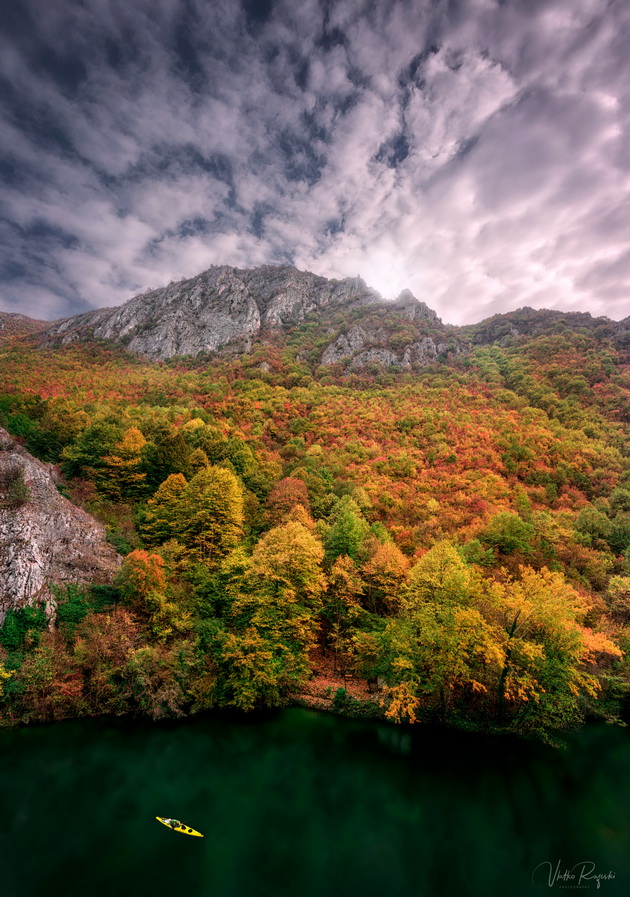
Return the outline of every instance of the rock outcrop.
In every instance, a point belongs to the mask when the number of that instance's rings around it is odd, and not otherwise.
[[[45,604],[49,614],[54,610],[54,599],[50,584],[111,582],[122,561],[114,548],[107,543],[103,526],[60,494],[56,487],[54,468],[35,459],[4,430],[0,427],[0,624],[8,611],[38,602]]]
[[[348,370],[356,371],[372,364],[403,370],[411,370],[415,367],[422,367],[435,361],[439,355],[448,353],[461,354],[463,347],[458,341],[437,342],[433,336],[421,336],[416,340],[408,343],[400,350],[394,350],[388,343],[387,329],[381,325],[373,326],[354,323],[348,330],[341,333],[324,349],[319,363],[327,365],[349,360]],[[434,311],[420,301],[408,290],[403,290],[395,302],[381,303],[380,310],[386,312],[388,316],[395,315],[405,318],[418,326],[418,333],[426,332],[447,334],[448,330]]]
[[[410,290],[404,289],[399,295],[395,302],[390,305],[391,311],[401,315],[409,320],[416,322],[424,322],[442,325],[442,321],[432,309],[413,295]]]
[[[46,345],[65,344],[81,338],[109,339],[123,342],[129,350],[153,360],[164,360],[174,356],[213,352],[231,344],[238,350],[248,351],[255,336],[268,331],[299,324],[312,312],[333,305],[354,307],[383,301],[379,294],[369,288],[361,279],[331,280],[288,266],[267,266],[251,269],[213,266],[196,277],[139,295],[119,307],[94,311],[53,324],[43,335]]]
[[[365,345],[369,338],[368,335],[362,327],[354,325],[345,333],[340,334],[338,338],[327,347],[324,351],[321,358],[321,363],[327,365],[336,363],[360,351]]]
[[[384,345],[378,345],[386,341],[386,335],[382,328],[370,330],[355,324],[346,332],[340,334],[323,352],[320,360],[323,366],[349,360],[348,370],[357,371],[371,364],[378,364],[384,367],[405,370],[421,367],[436,361],[439,355],[453,354],[458,355],[465,350],[458,341],[438,342],[430,336],[422,337],[405,345],[401,351],[396,352]]]
[[[384,315],[395,314],[423,327],[445,329],[436,313],[405,289],[394,302],[386,302],[360,278],[331,280],[288,266],[268,265],[253,269],[240,269],[215,265],[196,277],[139,295],[119,307],[99,310],[54,323],[43,334],[44,345],[67,344],[83,338],[114,340],[122,343],[131,351],[153,360],[163,360],[180,355],[195,355],[226,349],[234,353],[248,352],[254,340],[272,332],[300,325],[308,315],[343,309],[346,313],[358,308],[376,309]],[[432,361],[441,351],[430,338],[408,346],[400,354],[387,347],[387,333],[383,327],[365,329],[356,323],[347,332],[340,335],[324,350],[321,361],[326,366],[351,356],[354,370],[373,363],[406,369]]]

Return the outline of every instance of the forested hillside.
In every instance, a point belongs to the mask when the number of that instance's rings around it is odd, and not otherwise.
[[[532,325],[529,314],[444,333],[441,354],[418,370],[386,370],[379,364],[321,363],[321,349],[356,322],[394,349],[414,338],[409,320],[368,308],[311,319],[285,333],[272,335],[238,358],[213,355],[151,364],[110,343],[82,341],[60,348],[41,348],[33,339],[9,333],[0,349],[0,422],[36,457],[60,466],[64,493],[106,524],[109,540],[125,558],[114,587],[58,587],[56,626],[49,632],[43,612],[31,607],[9,611],[0,632],[0,711],[5,722],[48,720],[83,714],[142,712],[156,718],[224,707],[247,710],[292,701],[325,666],[349,687],[329,695],[333,707],[359,712],[349,683],[367,680],[374,710],[395,721],[435,721],[538,735],[579,722],[586,714],[615,719],[623,714],[630,684],[630,399],[627,348],[614,325],[588,326],[567,316]]]

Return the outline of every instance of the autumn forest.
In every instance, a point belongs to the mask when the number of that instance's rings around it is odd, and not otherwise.
[[[57,467],[60,492],[101,521],[123,561],[115,582],[58,586],[54,627],[39,606],[8,611],[0,632],[0,718],[5,725],[101,714],[143,714],[155,719],[223,708],[244,712],[309,700],[325,670],[332,684],[319,692],[332,711],[383,717],[398,723],[427,722],[546,738],[587,718],[618,720],[627,714],[630,691],[630,372],[627,349],[603,330],[556,320],[528,335],[487,343],[471,335],[469,351],[448,354],[413,372],[319,364],[324,326],[308,320],[285,335],[272,336],[238,357],[223,354],[153,363],[134,356],[121,345],[82,341],[60,348],[43,348],[32,338],[10,334],[0,348],[0,423],[36,457]],[[392,316],[388,340],[404,343],[406,323]],[[29,501],[28,488],[13,484],[14,507]]]

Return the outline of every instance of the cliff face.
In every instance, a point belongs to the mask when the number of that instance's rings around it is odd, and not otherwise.
[[[50,584],[111,582],[122,561],[112,546],[106,542],[104,528],[88,514],[74,505],[60,494],[56,487],[52,466],[39,462],[27,452],[4,430],[0,427],[0,624],[9,609],[17,609],[36,602],[45,602],[49,614],[55,606]]]
[[[358,306],[382,302],[380,295],[366,286],[362,279],[330,280],[287,266],[264,266],[253,270],[214,266],[196,277],[139,295],[119,307],[95,311],[56,323],[45,330],[45,344],[66,344],[82,337],[123,341],[129,350],[154,360],[164,360],[177,355],[196,355],[217,350],[229,344],[246,351],[250,348],[252,338],[262,332],[300,324],[310,312],[332,305]]]
[[[321,363],[325,365],[335,364],[350,358],[349,370],[359,370],[370,364],[378,364],[382,366],[402,370],[410,370],[435,362],[440,355],[453,354],[458,355],[465,351],[461,344],[455,340],[441,341],[428,336],[420,337],[416,340],[408,343],[395,351],[385,345],[387,340],[385,332],[380,328],[373,329],[354,324],[346,332],[342,332],[324,351],[321,357]]]

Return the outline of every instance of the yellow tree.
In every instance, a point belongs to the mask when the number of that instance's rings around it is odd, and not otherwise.
[[[149,545],[159,545],[172,538],[175,533],[177,512],[177,505],[187,484],[186,478],[180,473],[169,475],[166,480],[162,483],[147,504],[147,508],[139,525],[140,532],[145,543]]]
[[[387,715],[396,721],[414,721],[421,706],[436,709],[443,720],[449,715],[457,701],[473,695],[486,693],[498,674],[504,657],[497,627],[488,622],[477,607],[478,589],[471,570],[461,558],[454,546],[447,542],[439,542],[409,572],[408,583],[399,614],[387,626],[382,636],[382,647],[389,661],[388,678],[390,700]]]
[[[242,539],[243,511],[243,493],[237,477],[229,470],[222,467],[210,466],[200,470],[183,489],[175,508],[174,519],[175,535],[191,552],[195,557],[211,567],[216,567],[220,562]]]
[[[391,613],[399,609],[402,591],[410,565],[409,561],[398,547],[392,542],[383,543],[375,540],[374,550],[367,562],[361,566],[361,573],[366,583],[366,604],[372,612],[382,614]]]
[[[409,572],[405,604],[410,605],[423,601],[449,602],[460,604],[468,604],[470,600],[473,575],[471,568],[464,562],[454,545],[448,541],[439,542],[417,562]]]
[[[321,542],[306,525],[296,520],[292,520],[265,533],[258,542],[251,558],[250,575],[272,584],[279,594],[290,591],[294,592],[300,603],[313,609],[318,609],[326,580],[320,565],[325,554]]]
[[[137,499],[144,491],[145,474],[141,469],[141,453],[147,442],[138,427],[130,427],[124,433],[122,439],[115,445],[114,451],[103,458],[102,467],[99,471],[97,484],[101,492],[118,501],[126,499]]]
[[[504,657],[496,629],[488,623],[476,608],[427,602],[408,609],[388,624],[383,639],[390,657],[389,680],[389,704],[386,715],[395,721],[415,721],[418,711],[423,707],[436,709],[441,719],[446,720],[457,702],[477,694],[485,694],[496,679]]]
[[[198,448],[190,454],[189,464],[190,470],[194,473],[209,466],[210,463],[206,453],[202,449]]]
[[[582,625],[589,608],[588,602],[565,579],[561,573],[521,566],[518,578],[492,583],[488,591],[489,604],[488,612],[502,628],[505,658],[497,684],[497,711],[500,724],[504,723],[509,709],[512,727],[538,729],[565,725],[580,717],[580,696],[585,695],[594,696],[599,689],[599,683],[590,666],[597,656],[619,657],[622,653],[617,645],[602,632],[597,633]]]
[[[348,555],[342,555],[337,558],[330,571],[322,615],[327,622],[329,628],[328,639],[333,651],[335,672],[339,669],[345,675],[353,644],[352,639],[352,631],[362,612],[360,598],[365,585],[353,560]]]
[[[290,521],[269,531],[258,542],[242,579],[242,589],[232,603],[231,618],[237,640],[253,630],[265,645],[264,651],[270,651],[279,688],[297,687],[308,677],[311,668],[309,654],[315,643],[319,613],[326,581],[321,566],[325,550],[320,541],[308,527],[296,521]]]
[[[280,702],[282,687],[285,683],[282,667],[283,653],[281,646],[274,645],[253,626],[248,626],[243,633],[224,633],[220,659],[223,673],[222,680],[224,702],[241,710],[249,711],[260,705],[273,706]]]

